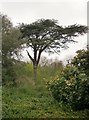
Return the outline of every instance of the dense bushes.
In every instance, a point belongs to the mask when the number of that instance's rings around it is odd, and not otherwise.
[[[14,67],[15,66],[13,62],[14,62],[13,59],[8,58],[10,59],[6,58],[4,59],[5,61],[3,65],[2,63],[2,83],[3,85],[8,84],[9,85],[10,84],[14,84],[15,86],[16,73]]]
[[[64,69],[63,72],[62,72],[60,77],[54,80],[49,83],[49,89],[52,93],[53,97],[59,102],[64,103],[62,104],[67,104],[71,106],[71,108],[75,110],[86,109],[86,108],[89,109],[89,80],[85,71],[84,72],[85,68],[84,70],[80,70],[77,66],[74,66],[73,64],[69,64],[71,65],[67,65]]]
[[[79,70],[79,71],[83,72],[81,71],[85,72],[85,73],[87,76],[89,80],[89,50],[79,50],[78,49],[77,54],[72,60],[71,64],[72,64],[78,68]]]

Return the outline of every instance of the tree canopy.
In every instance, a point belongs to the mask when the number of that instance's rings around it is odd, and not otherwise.
[[[19,29],[17,28],[19,27],[13,27],[13,25],[9,18],[7,17],[9,16],[3,15],[2,16],[2,57],[3,57],[2,61],[3,65],[5,61],[4,62],[5,59],[3,58],[11,59],[15,53],[17,56],[17,54],[21,48],[22,41],[20,40],[21,41],[18,40],[20,36],[20,34],[21,34]]]
[[[38,66],[41,55],[42,52],[44,51],[53,52],[51,53],[56,52],[60,52],[60,48],[63,48],[68,47],[67,44],[67,43],[71,42],[75,42],[74,38],[78,36],[78,35],[82,35],[86,33],[87,33],[88,28],[86,26],[80,25],[75,25],[77,24],[71,25],[66,27],[60,26],[59,25],[57,21],[58,20],[50,19],[41,19],[31,24],[23,24],[20,26],[20,30],[22,34],[22,35],[21,39],[22,37],[25,41],[26,45],[26,47],[31,47],[33,51],[34,55],[34,56],[33,58],[28,50],[27,53],[29,57],[33,63],[34,68],[35,67]]]
[[[2,77],[3,83],[7,80],[14,80],[16,76],[14,75],[15,73],[14,74],[13,64],[14,64],[16,60],[14,59],[13,55],[16,55],[17,57],[19,50],[20,50],[22,46],[21,47],[22,41],[20,41],[18,40],[20,36],[20,29],[19,31],[18,27],[13,27],[13,25],[11,21],[8,17],[7,15],[2,15],[2,14],[0,15],[2,19],[2,29],[1,27],[2,35],[2,73],[3,71]]]

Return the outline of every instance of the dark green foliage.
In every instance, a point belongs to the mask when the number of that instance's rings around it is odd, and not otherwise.
[[[37,81],[35,86],[34,82],[35,83],[32,79],[32,64],[20,62],[21,63],[17,62],[14,67],[14,72],[15,70],[17,78],[16,80],[17,86],[14,86],[14,87],[10,85],[6,86],[3,86],[2,91],[2,109],[3,119],[6,118],[14,118],[18,119],[25,118],[23,119],[30,118],[46,118],[44,119],[51,118],[49,119],[56,118],[87,118],[89,117],[88,115],[89,111],[87,110],[77,111],[72,111],[72,109],[68,106],[62,105],[59,101],[59,104],[53,97],[50,91],[48,91],[46,82],[49,81],[54,78],[55,79],[59,78],[58,77],[58,73],[61,73],[60,65],[58,70],[57,66],[53,67],[51,65],[42,67],[39,66],[38,69],[38,81]],[[54,74],[53,72],[54,70]]]
[[[82,71],[85,72],[85,73],[87,76],[89,80],[89,50],[79,50],[78,49],[77,54],[72,61],[71,65],[72,64],[76,66],[77,68],[78,66],[78,68],[82,73]]]
[[[82,71],[82,72],[78,70],[78,68],[74,66],[66,66],[63,71],[61,75],[62,76],[54,80],[50,83],[49,84],[49,90],[51,91],[53,96],[57,101],[62,103],[66,105],[66,104],[71,106],[72,109],[76,110],[85,109],[89,109],[89,79],[88,79],[86,74]]]
[[[27,64],[20,66],[21,69],[17,69],[17,73],[18,72],[20,76],[17,77],[24,76],[26,76],[21,78],[21,82],[24,81],[24,84],[21,84],[20,82],[20,86],[16,87],[8,86],[3,86],[3,90],[2,99],[3,103],[2,104],[2,110],[3,119],[5,118],[22,119],[22,118],[24,119],[29,118],[27,119],[34,118],[46,118],[44,119],[51,118],[49,119],[56,118],[88,118],[88,110],[80,111],[72,111],[69,106],[64,106],[54,100],[50,92],[50,91],[47,90],[46,86],[45,82],[46,83],[44,79],[39,80],[37,84],[36,85],[32,84],[34,81],[30,79],[30,70],[28,75],[25,71],[28,71],[28,66],[32,69],[29,64],[25,65]],[[46,77],[48,80],[49,82],[49,78],[47,75]],[[22,68],[25,68],[25,70],[24,69]],[[28,77],[28,82],[27,80]],[[22,70],[23,69],[23,72]],[[50,74],[50,71],[49,72]],[[43,74],[42,75],[43,77]]]
[[[15,60],[13,56],[18,56],[19,51],[22,47],[21,46],[21,42],[23,41],[18,40],[20,36],[20,32],[18,28],[17,27],[13,27],[13,25],[9,18],[7,18],[9,17],[5,15],[1,15],[2,17],[2,29],[1,27],[2,31],[2,74],[3,72],[2,77],[2,83],[4,84],[9,82],[7,81],[11,81],[14,85],[15,78],[16,80],[16,75],[13,67],[15,63]]]
[[[15,84],[16,75],[13,67],[13,65],[12,60],[8,59],[7,61],[7,65],[5,64],[7,66],[3,66],[2,69],[2,81],[3,85],[11,83],[10,84],[16,85]]]
[[[27,47],[31,47],[33,51],[33,58],[31,55],[29,51],[27,51],[27,53],[29,57],[33,63],[34,75],[34,79],[36,79],[37,75],[37,69],[41,56],[42,52],[45,51],[50,52],[48,53],[60,52],[60,48],[64,48],[69,47],[66,45],[68,45],[67,43],[71,42],[75,42],[74,37],[77,37],[78,35],[82,35],[86,33],[87,33],[88,29],[88,27],[80,25],[76,25],[76,24],[68,26],[68,27],[59,26],[57,22],[57,20],[51,19],[41,19],[31,24],[23,24],[20,26],[20,30],[22,34],[21,38],[25,40],[26,46]]]
[[[55,52],[50,50],[53,50],[50,48],[53,48],[58,51],[59,51],[61,47],[65,47],[66,45],[66,43],[71,42],[76,42],[73,39],[73,37],[76,37],[81,34],[81,35],[87,33],[88,28],[85,26],[79,25],[73,24],[75,25],[71,25],[67,27],[59,26],[57,20],[51,19],[53,20],[49,19],[41,19],[31,24],[22,24],[20,28],[20,30],[22,34],[22,39],[23,37],[26,41],[26,44],[27,46],[32,48],[35,53],[35,49],[37,51],[43,51],[47,49],[49,49],[50,52]],[[58,49],[55,49],[56,48]]]

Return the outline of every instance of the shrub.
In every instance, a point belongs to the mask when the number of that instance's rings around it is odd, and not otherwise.
[[[57,79],[50,82],[49,85],[49,89],[52,93],[53,97],[59,102],[61,102],[61,103],[70,105],[72,109],[77,110],[88,108],[89,110],[89,80],[87,78],[86,74],[83,72],[79,72],[78,68],[73,66],[66,66],[61,74],[61,77]]]
[[[77,54],[72,60],[71,64],[72,64],[78,68],[80,72],[81,71],[84,71],[88,78],[89,80],[89,50],[79,50],[76,52]]]
[[[2,84],[4,85],[8,84],[8,85],[10,84],[13,85],[11,84],[15,85],[16,83],[15,84],[16,75],[14,70],[12,66],[11,67],[5,68],[3,66],[2,71]]]

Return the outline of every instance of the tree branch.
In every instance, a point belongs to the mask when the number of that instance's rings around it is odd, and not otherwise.
[[[45,50],[52,42],[51,40],[50,42],[45,45],[41,50],[41,52]]]
[[[34,61],[38,60],[37,59],[37,51],[36,46],[38,45],[34,45]]]
[[[57,51],[52,48],[56,54],[60,55]]]
[[[28,55],[32,62],[34,62],[34,60],[31,56],[27,50],[26,50]]]
[[[37,66],[39,63],[42,51],[40,49],[39,52],[37,62]]]

